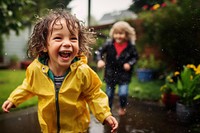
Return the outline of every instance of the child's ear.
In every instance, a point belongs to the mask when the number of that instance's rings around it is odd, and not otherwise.
[[[47,48],[45,46],[43,49],[43,52],[47,52]]]

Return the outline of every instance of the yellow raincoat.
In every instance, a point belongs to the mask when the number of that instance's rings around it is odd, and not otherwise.
[[[36,58],[29,66],[26,71],[26,77],[21,85],[19,86],[13,91],[8,99],[16,106],[23,102],[31,97],[36,95],[38,98],[38,117],[42,132],[47,133],[58,133],[56,132],[65,133],[79,133],[86,132],[88,128],[90,121],[90,113],[88,107],[89,107],[96,118],[102,123],[106,117],[111,115],[110,109],[108,105],[108,99],[106,95],[100,88],[102,84],[96,73],[87,65],[87,58],[82,55],[79,57],[79,60],[71,64],[69,73],[66,76],[59,90],[57,92],[54,86],[54,82],[52,80],[48,75],[49,67],[43,64]]]

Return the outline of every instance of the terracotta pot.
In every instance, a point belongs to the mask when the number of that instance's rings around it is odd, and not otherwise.
[[[176,95],[172,93],[163,93],[162,96],[162,102],[165,106],[167,109],[175,109],[176,105],[177,100],[178,102],[179,97]]]

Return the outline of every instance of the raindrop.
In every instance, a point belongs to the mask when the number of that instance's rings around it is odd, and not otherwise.
[[[199,52],[199,50],[198,49],[194,49],[194,51]]]
[[[128,118],[128,121],[132,121],[133,119],[132,118]]]
[[[18,117],[18,121],[21,121],[22,120],[21,117]]]
[[[99,54],[99,51],[95,51],[95,54]]]

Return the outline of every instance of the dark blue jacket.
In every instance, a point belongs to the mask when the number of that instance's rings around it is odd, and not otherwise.
[[[127,47],[122,51],[121,55],[117,58],[117,53],[114,46],[114,40],[109,40],[101,47],[100,47],[96,53],[97,60],[104,59],[105,57],[106,61],[105,73],[104,77],[105,81],[108,85],[116,86],[114,85],[119,84],[130,83],[133,71],[133,66],[136,62],[138,58],[138,54],[136,49],[134,45],[129,41]],[[129,71],[125,71],[123,67],[123,66],[125,63],[129,63],[131,66],[131,70]]]

